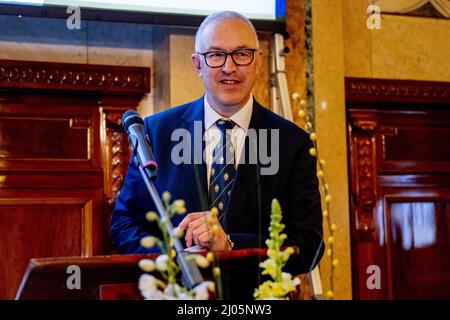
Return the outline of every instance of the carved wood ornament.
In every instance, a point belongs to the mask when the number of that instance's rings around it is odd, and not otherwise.
[[[356,221],[356,230],[364,232],[371,232],[374,230],[373,211],[375,207],[376,197],[376,171],[375,131],[378,123],[374,120],[356,120],[351,123],[350,133],[352,142],[352,158],[355,161],[352,165],[352,169],[356,182],[354,189]]]

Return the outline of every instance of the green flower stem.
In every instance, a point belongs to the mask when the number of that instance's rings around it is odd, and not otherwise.
[[[329,257],[330,272],[329,275],[329,284],[330,290],[334,292],[334,268],[333,264],[334,258],[334,247],[333,243],[328,243],[329,250],[331,250],[331,254]],[[331,227],[332,224],[330,216],[330,203],[325,201],[325,208],[328,213],[326,219],[329,236],[334,237],[334,231]],[[313,143],[316,150],[316,158],[318,159],[317,163],[319,167],[319,170],[323,172],[324,168],[320,161],[319,152],[317,143],[316,139]],[[328,188],[325,187],[326,181],[324,175],[319,178],[320,182],[323,187],[324,197],[328,196],[329,194]]]
[[[214,272],[213,272],[214,280],[216,284],[217,299],[222,300],[223,298],[222,276],[221,274],[217,275],[214,274]],[[217,259],[216,258],[216,253],[212,253],[214,254],[213,265],[213,271],[216,267],[219,268],[219,264]]]

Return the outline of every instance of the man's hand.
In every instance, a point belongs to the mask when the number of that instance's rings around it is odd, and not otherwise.
[[[187,247],[191,247],[194,244],[214,251],[231,250],[231,247],[228,241],[227,236],[217,218],[217,216],[208,211],[196,212],[188,214],[181,222],[178,227],[185,232],[185,238]]]

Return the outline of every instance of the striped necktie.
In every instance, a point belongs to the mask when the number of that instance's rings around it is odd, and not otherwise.
[[[219,212],[219,221],[223,223],[233,184],[236,175],[235,162],[235,151],[231,139],[231,131],[235,124],[232,120],[217,120],[216,125],[221,132],[221,139],[213,152],[213,158],[210,177],[209,192],[209,197],[210,209],[216,207]]]

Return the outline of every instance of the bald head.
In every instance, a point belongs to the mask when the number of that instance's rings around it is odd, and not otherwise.
[[[206,30],[214,24],[228,20],[239,20],[243,22],[248,25],[254,35],[255,43],[255,48],[259,49],[259,43],[256,31],[253,25],[249,19],[237,12],[231,11],[221,11],[212,14],[205,18],[201,24],[196,34],[195,43],[195,52],[202,52],[206,49],[203,46],[202,39],[204,34]]]

